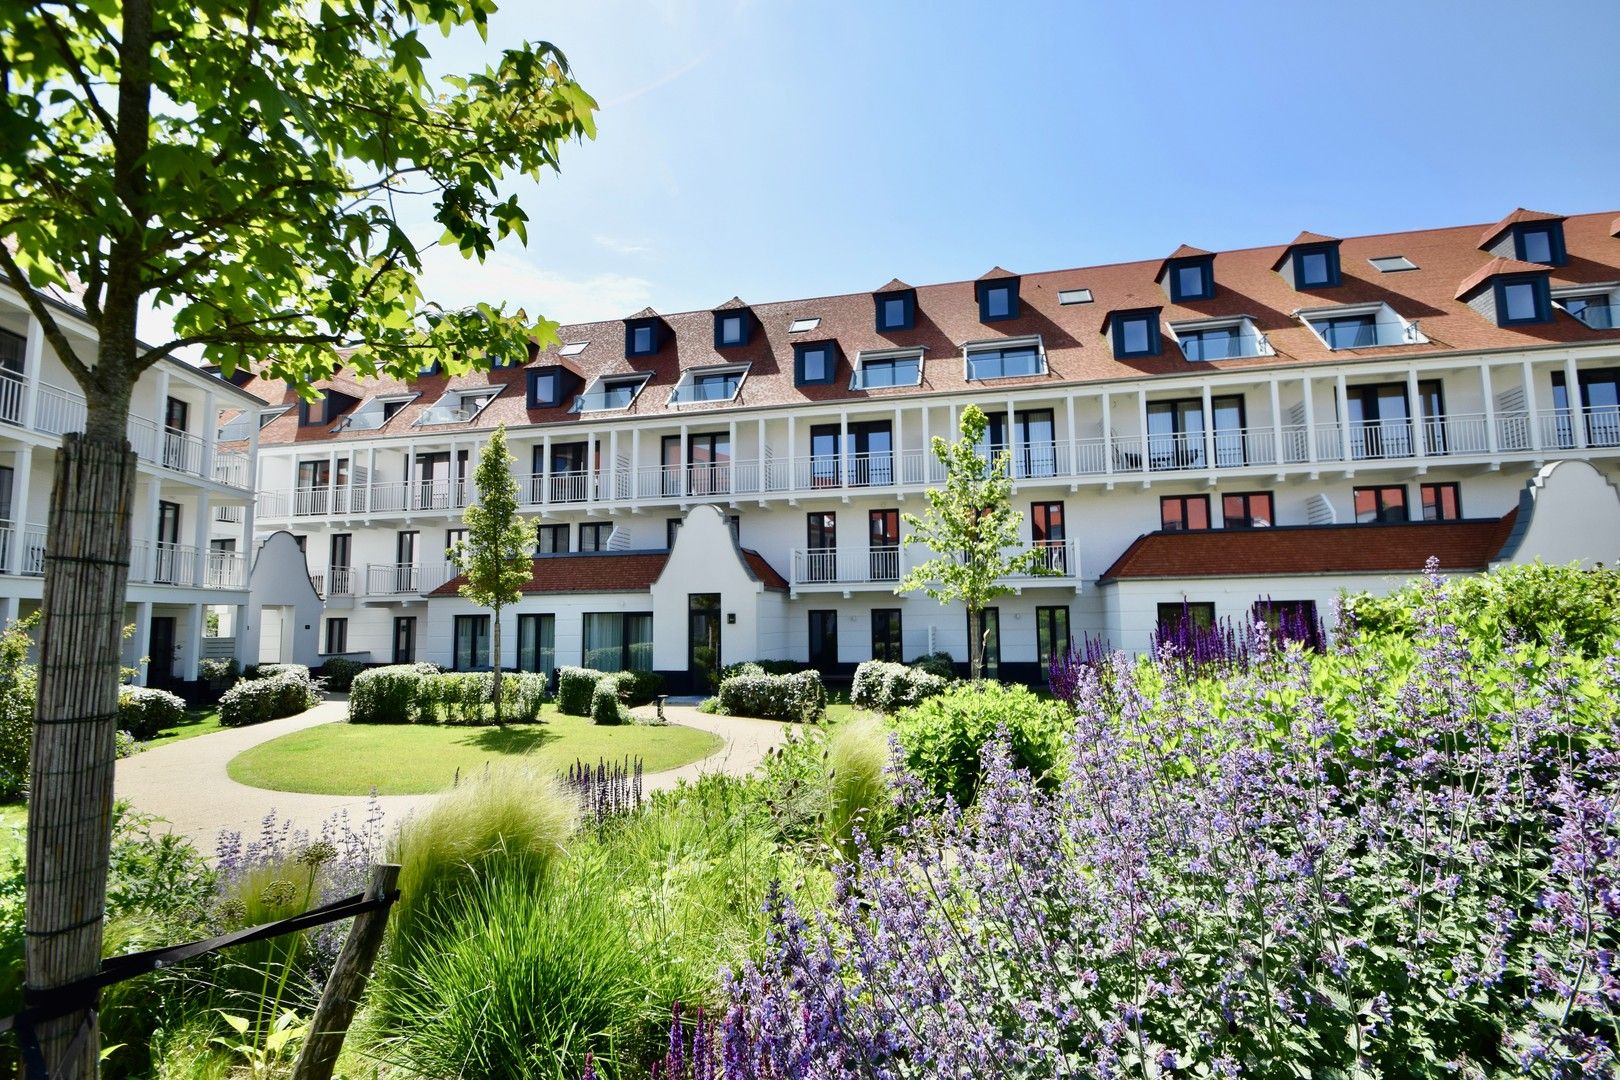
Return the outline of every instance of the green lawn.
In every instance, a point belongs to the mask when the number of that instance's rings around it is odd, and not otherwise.
[[[27,809],[25,803],[12,805],[0,805],[0,864],[6,861],[14,854],[21,855],[26,847],[24,832],[26,827]]]
[[[174,728],[165,729],[156,736],[142,743],[142,748],[151,748],[208,734],[221,730],[217,708],[188,710],[185,720]]]
[[[469,776],[490,763],[529,761],[561,771],[579,759],[591,763],[640,757],[647,772],[661,771],[701,759],[719,749],[723,741],[713,734],[682,726],[596,726],[590,719],[561,715],[549,704],[543,713],[546,723],[502,728],[413,725],[361,725],[333,723],[291,733],[245,751],[228,762],[228,774],[238,782],[265,789],[324,794],[421,794],[450,788],[458,773]]]

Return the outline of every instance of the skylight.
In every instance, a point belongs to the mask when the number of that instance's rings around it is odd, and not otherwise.
[[[821,319],[818,317],[795,319],[790,325],[788,333],[800,333],[810,331],[815,329],[819,326]]]
[[[1087,288],[1060,290],[1058,294],[1060,304],[1066,306],[1093,302],[1093,296],[1091,290]]]
[[[589,346],[589,341],[579,341],[565,344],[559,351],[559,355],[564,356],[574,356],[583,352]]]
[[[1414,270],[1420,267],[1404,256],[1398,255],[1368,258],[1369,263],[1377,270],[1384,273]]]

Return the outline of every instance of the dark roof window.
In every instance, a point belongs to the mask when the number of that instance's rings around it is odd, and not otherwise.
[[[625,354],[627,358],[652,355],[659,351],[668,333],[667,323],[648,308],[642,313],[625,321]]]
[[[532,369],[527,373],[527,408],[552,408],[562,404],[565,393],[565,381],[563,368],[553,366],[544,368]]]
[[[1497,325],[1504,326],[1544,323],[1553,319],[1547,279],[1544,275],[1499,276],[1495,281]]]
[[[836,343],[831,341],[795,343],[794,347],[795,369],[795,386],[832,384],[836,381],[839,351]]]
[[[1514,255],[1518,260],[1552,266],[1562,266],[1567,260],[1564,244],[1562,222],[1546,221],[1514,226]]]
[[[1181,302],[1212,299],[1215,292],[1213,266],[1214,254],[1184,245],[1164,261],[1159,280],[1173,302]]]
[[[877,332],[910,330],[914,328],[916,311],[916,294],[914,289],[908,288],[874,293],[875,325]]]
[[[1110,313],[1109,320],[1113,339],[1115,359],[1121,359],[1158,355],[1161,349],[1159,321],[1159,308],[1150,308],[1114,312]]]
[[[1014,319],[1020,316],[1020,278],[997,267],[975,283],[975,289],[981,323]]]
[[[751,310],[743,306],[718,309],[714,313],[714,344],[716,348],[733,348],[747,345],[751,338],[755,323]]]

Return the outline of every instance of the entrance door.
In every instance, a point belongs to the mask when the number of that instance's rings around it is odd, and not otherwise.
[[[189,427],[189,403],[173,397],[167,397],[165,407],[165,425],[163,455],[164,464],[168,467],[182,469],[186,468],[186,442],[185,435]]]
[[[832,670],[838,662],[837,633],[837,612],[832,610],[810,610],[808,614],[808,634],[809,638],[808,657],[809,666],[824,674]]]
[[[542,673],[549,678],[555,664],[555,613],[541,613],[520,615],[518,619],[518,647],[517,666],[519,670]]]
[[[350,578],[352,534],[332,534],[329,543],[329,562],[326,582],[327,596],[348,596],[352,591]]]
[[[148,685],[156,687],[173,684],[175,680],[174,665],[176,642],[176,618],[169,616],[153,616],[150,621],[148,652],[149,659],[147,675]]]
[[[1070,647],[1069,610],[1067,606],[1044,606],[1036,609],[1037,650],[1038,654],[1039,678],[1043,681],[1048,680],[1053,659],[1062,655]]]
[[[898,509],[885,509],[869,511],[869,574],[872,581],[897,581],[899,577],[899,560],[900,542]]]
[[[689,674],[700,688],[712,691],[718,687],[721,651],[721,598],[719,593],[689,594]]]
[[[412,616],[394,618],[393,651],[393,663],[398,664],[415,663],[416,618]]]

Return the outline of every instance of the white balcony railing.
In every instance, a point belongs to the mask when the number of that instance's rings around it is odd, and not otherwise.
[[[36,524],[23,524],[20,528],[16,523],[0,520],[0,573],[34,576],[43,576],[47,526]]]
[[[454,577],[456,572],[453,566],[443,563],[426,565],[410,564],[369,564],[366,571],[366,595],[377,597],[427,595]]]
[[[892,589],[908,569],[930,558],[924,549],[883,546],[851,550],[832,548],[799,548],[792,552],[791,585],[796,588],[868,586]],[[1065,579],[1070,584],[1079,577],[1078,550],[1072,540],[1038,542],[1033,548],[1039,553],[1040,563],[1050,574],[1034,573],[1015,575],[1017,581],[1035,581]]]

